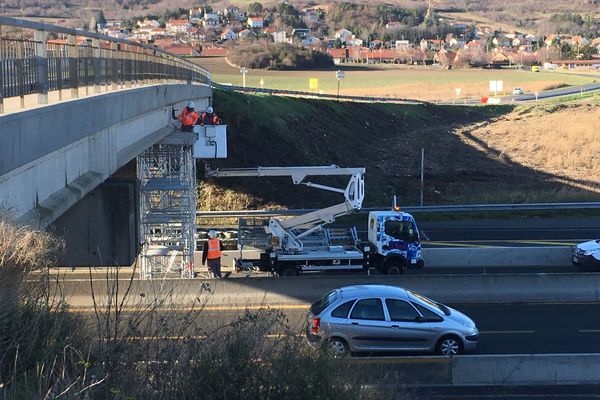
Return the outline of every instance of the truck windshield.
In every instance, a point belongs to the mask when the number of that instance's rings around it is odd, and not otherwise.
[[[336,292],[335,290],[329,292],[322,297],[318,300],[311,306],[310,311],[315,316],[319,314],[326,308],[336,300],[337,296]]]
[[[385,234],[394,238],[398,240],[402,240],[408,242],[416,241],[416,237],[415,230],[411,221],[385,221]]]

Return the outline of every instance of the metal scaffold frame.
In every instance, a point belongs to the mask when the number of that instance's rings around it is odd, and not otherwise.
[[[140,184],[140,193],[139,197],[141,250],[140,255],[140,273],[142,279],[152,279],[172,273],[177,273],[183,278],[190,278],[194,276],[195,227],[196,201],[196,177],[195,162],[192,152],[192,147],[185,133],[176,133],[151,147],[137,157],[137,173]]]

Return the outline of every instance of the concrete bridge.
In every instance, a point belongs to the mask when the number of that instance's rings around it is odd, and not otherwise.
[[[21,104],[26,105],[24,97],[36,94],[40,105],[0,115],[0,207],[1,213],[19,224],[52,230],[65,237],[68,246],[63,263],[70,265],[100,265],[108,260],[113,264],[130,265],[138,252],[138,192],[135,163],[136,156],[179,129],[171,118],[171,108],[181,109],[192,99],[200,111],[213,102],[209,73],[188,62],[137,44],[89,33],[91,46],[101,50],[107,47],[111,49],[110,57],[94,51],[92,78],[81,81],[81,64],[76,55],[81,45],[68,45],[52,57],[44,33],[51,31],[70,36],[81,36],[83,32],[58,27],[1,17],[0,24],[19,28],[34,29],[33,53],[28,55],[24,41],[2,40],[0,58],[0,104],[12,98],[21,98]],[[64,73],[52,75],[50,65],[69,51],[72,56],[65,59],[70,79],[63,80]],[[71,100],[45,105],[54,92],[65,82],[71,93]],[[82,87],[92,87],[94,95],[78,99]],[[102,94],[104,87],[123,89]],[[12,45],[17,51],[7,51]]]

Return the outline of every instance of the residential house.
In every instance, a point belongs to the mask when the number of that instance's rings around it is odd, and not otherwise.
[[[350,31],[346,29],[339,29],[335,34],[335,38],[340,40],[343,43],[348,44],[354,37],[354,36],[351,31]]]
[[[155,46],[160,48],[165,49],[175,44],[175,40],[172,38],[165,38],[163,39],[155,39],[154,44]]]
[[[590,41],[586,38],[579,35],[575,35],[577,36],[574,36],[568,41],[570,45],[586,46],[590,44]]]
[[[499,35],[501,36],[497,36],[492,39],[492,43],[497,47],[508,47],[512,46],[513,39],[509,38],[505,36]],[[516,40],[516,46],[518,46],[519,45],[520,39],[515,39],[513,40]]]
[[[255,37],[256,37],[256,35],[252,30],[248,29],[244,29],[238,33],[238,38],[241,39],[251,39]]]
[[[203,7],[194,7],[189,10],[189,21],[194,24],[200,24],[200,22],[203,16],[204,11]]]
[[[394,47],[398,50],[407,50],[411,48],[412,48],[412,46],[409,40],[397,40],[395,41],[395,45]]]
[[[363,46],[363,40],[358,38],[356,38],[353,35],[353,38],[345,43],[350,46]]]
[[[319,43],[319,39],[313,35],[309,35],[305,37],[304,37],[301,42],[303,46],[314,46],[318,44]]]
[[[373,39],[369,44],[369,48],[373,49],[374,48],[382,48],[383,46],[383,41],[382,41],[378,39]]]
[[[311,34],[311,30],[310,29],[302,28],[294,28],[291,33],[292,37],[298,38],[299,39],[303,39],[310,35]]]
[[[206,12],[203,19],[206,20],[212,20],[219,21],[219,16],[217,13],[213,12]]]
[[[204,18],[206,19],[202,19],[202,25],[205,29],[209,30],[213,30],[221,28],[221,25],[218,19],[208,19]]]
[[[222,33],[220,36],[220,39],[223,40],[235,40],[237,39],[237,35],[234,30],[230,28],[226,28]]]
[[[263,18],[259,17],[248,17],[247,22],[248,27],[252,29],[258,29],[263,27],[264,23],[264,22]]]
[[[461,31],[465,31],[470,28],[469,27],[467,24],[463,23],[455,22],[451,22],[450,25],[453,29],[456,29]]]
[[[401,22],[397,21],[391,21],[387,23],[386,22],[385,28],[388,30],[392,31],[401,29],[403,25]]]
[[[304,11],[304,16],[303,18],[305,23],[309,26],[314,25],[319,23],[319,14],[318,12],[314,10],[309,9]]]
[[[443,46],[445,42],[443,39],[422,39],[420,42],[420,47],[422,51],[430,50],[439,51]]]
[[[481,40],[472,40],[465,44],[464,48],[467,49],[478,50],[483,48],[483,44]]]
[[[347,63],[352,61],[349,57],[347,48],[338,48],[340,49],[333,48],[329,48],[328,47],[327,52],[333,59],[334,64],[339,65],[337,64],[342,64]]]
[[[233,5],[229,6],[223,10],[223,15],[230,20],[234,20],[239,21],[245,17],[245,13],[237,6]]]
[[[160,24],[157,20],[153,19],[150,19],[146,18],[146,19],[139,21],[135,24],[140,28],[145,27],[160,28]]]
[[[454,61],[457,55],[457,53],[453,51],[448,50],[441,48],[434,56],[434,61],[440,62],[439,63],[443,66],[448,67],[446,68],[451,68]]]
[[[192,26],[192,24],[188,21],[190,20],[180,19],[170,19],[166,24],[166,30],[171,33],[175,34],[180,33],[186,33]]]
[[[196,49],[189,45],[185,44],[175,44],[165,49],[168,52],[178,56],[196,56],[196,57],[200,55],[200,52]]]
[[[559,43],[560,43],[560,39],[557,35],[551,34],[545,38],[544,43],[547,46],[545,47],[550,47],[552,46],[554,42]]]
[[[450,47],[450,48],[457,49],[464,48],[464,47],[466,43],[465,39],[459,38],[454,37],[450,39],[448,43]]]
[[[284,30],[277,30],[273,28],[269,28],[267,31],[268,34],[272,36],[274,42],[277,43],[290,43],[292,39],[287,37],[287,32]]]

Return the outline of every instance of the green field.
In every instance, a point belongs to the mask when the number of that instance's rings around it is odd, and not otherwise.
[[[519,70],[482,70],[478,69],[456,70],[445,70],[433,67],[381,66],[368,67],[364,66],[340,66],[345,73],[345,78],[340,81],[340,95],[365,95],[389,97],[404,97],[428,100],[441,100],[456,98],[456,88],[461,88],[459,98],[475,98],[489,94],[489,80],[503,80],[504,90],[509,95],[514,87],[521,87],[527,92],[543,91],[558,85],[578,85],[593,82],[594,77],[552,72],[534,72]],[[309,82],[310,78],[318,80],[318,91],[333,94],[337,92],[337,81],[334,69],[327,71],[281,71],[249,70],[246,76],[246,86],[261,87],[261,79],[265,88],[310,91]],[[213,81],[235,85],[242,85],[242,75],[237,68],[229,66],[224,61],[200,59],[197,61],[207,67],[213,74]]]

